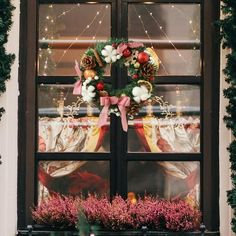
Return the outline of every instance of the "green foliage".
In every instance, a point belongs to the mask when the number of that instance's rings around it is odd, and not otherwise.
[[[6,90],[6,86],[5,84],[6,80],[10,79],[11,66],[14,60],[15,56],[12,54],[8,54],[4,46],[7,42],[8,38],[8,31],[9,31],[12,24],[12,11],[14,10],[14,6],[12,5],[10,0],[0,0],[0,96]],[[4,110],[5,109],[0,107],[0,120],[4,111]]]
[[[222,11],[225,15],[224,19],[220,21],[221,31],[221,36],[222,40],[223,48],[227,48],[230,49],[230,53],[227,56],[227,63],[224,72],[226,76],[226,80],[229,85],[227,89],[224,90],[224,96],[229,100],[229,104],[226,108],[227,114],[224,118],[227,128],[232,129],[232,133],[236,138],[236,65],[236,5],[236,0],[222,0],[223,5],[222,7]],[[232,231],[236,233],[236,141],[233,141],[228,148],[230,154],[230,158],[232,174],[231,176],[232,182],[232,189],[227,192],[228,200],[229,205],[230,205],[234,212],[231,223],[232,225]]]

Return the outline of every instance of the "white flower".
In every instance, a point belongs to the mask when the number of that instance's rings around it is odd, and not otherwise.
[[[95,87],[91,85],[87,87],[86,84],[88,83],[83,83],[82,89],[82,93],[81,94],[83,98],[83,100],[89,103],[92,102],[92,101],[96,94],[94,91],[95,89]]]
[[[85,85],[89,84],[92,80],[92,77],[88,77],[84,82],[83,84]]]
[[[104,57],[104,61],[105,59],[106,63],[111,63],[116,62],[117,58],[118,60],[117,55],[118,57],[117,52],[116,48],[115,50],[111,45],[106,45],[102,51],[101,52],[101,53]]]
[[[97,75],[93,78],[96,80],[100,79],[99,78]]]
[[[146,100],[150,97],[151,97],[151,95],[148,90],[144,85],[142,85],[139,87],[137,86],[133,88],[132,93],[134,97],[133,98],[135,102],[139,103]]]

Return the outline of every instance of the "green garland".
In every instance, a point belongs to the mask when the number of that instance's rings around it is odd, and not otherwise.
[[[14,60],[15,56],[12,54],[7,54],[4,45],[7,43],[8,39],[8,31],[9,31],[12,24],[12,11],[15,9],[10,0],[0,0],[0,95],[6,91],[6,86],[5,81],[9,79],[10,79],[11,66]],[[5,111],[3,107],[0,107],[0,120],[4,111]]]
[[[227,128],[231,129],[233,135],[236,137],[236,0],[222,0],[223,5],[222,7],[222,11],[225,17],[224,19],[220,21],[222,42],[223,42],[223,48],[227,48],[232,51],[227,55],[227,63],[224,72],[226,76],[226,80],[230,87],[224,90],[224,97],[229,99],[229,104],[226,108],[227,114],[224,118]],[[229,205],[230,205],[234,212],[231,224],[232,224],[232,228],[233,232],[236,232],[236,141],[233,141],[228,148],[230,154],[230,158],[232,174],[231,176],[232,180],[232,189],[227,192],[228,200]]]

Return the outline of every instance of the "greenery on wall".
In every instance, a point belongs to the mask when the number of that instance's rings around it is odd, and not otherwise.
[[[13,54],[9,54],[6,52],[5,45],[7,43],[8,39],[8,31],[9,31],[12,24],[12,11],[14,10],[14,6],[12,5],[10,0],[0,0],[0,96],[6,89],[6,83],[5,85],[6,80],[10,79],[11,66],[13,62],[15,57]],[[2,116],[2,115],[4,111],[4,108],[0,106],[0,120]]]
[[[228,88],[224,90],[224,94],[225,98],[229,99],[229,103],[226,108],[227,114],[224,118],[227,128],[231,129],[234,137],[236,137],[236,0],[222,0],[222,10],[225,17],[224,19],[220,21],[222,41],[223,43],[223,48],[227,48],[230,49],[230,53],[227,56],[227,63],[224,72],[226,76],[226,80],[229,84]],[[231,179],[232,177],[232,189],[228,193],[228,202],[231,207],[234,211],[232,221],[232,230],[236,233],[236,139],[230,145],[228,149],[230,153],[230,158],[232,174]]]

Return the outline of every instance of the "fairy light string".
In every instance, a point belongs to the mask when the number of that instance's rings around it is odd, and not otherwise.
[[[138,12],[135,6],[133,5],[132,5],[134,9],[134,10],[138,17],[141,23],[143,29],[147,37],[150,41],[152,49],[153,48],[154,50],[154,48],[151,37],[150,36],[148,32],[142,19],[142,16],[138,14]],[[170,75],[169,74],[165,66],[160,58],[159,54],[158,57],[159,62],[163,69],[166,75]]]
[[[177,12],[178,12],[181,17],[187,21],[191,28],[191,30],[196,41],[200,40],[198,38],[198,34],[197,30],[193,25],[193,21],[189,16],[188,18],[181,9],[175,5],[171,5],[171,8]],[[198,7],[200,7],[200,4],[197,4]],[[193,49],[195,49],[194,47]]]
[[[101,19],[96,22],[98,22],[98,26],[95,34],[90,38],[95,39],[96,39],[96,36],[100,29],[106,12],[103,11],[106,9],[108,9],[108,5],[104,6],[102,6],[96,13],[94,17],[92,19],[89,24],[86,24],[86,25],[82,31],[75,37],[74,41],[70,43],[68,47],[64,50],[58,61],[54,63],[55,64],[50,67],[53,67],[55,69],[62,60],[67,53],[76,42],[80,36],[81,36],[95,23],[97,18],[101,15],[102,15]],[[51,23],[55,23],[57,19],[61,18],[61,17],[66,15],[71,12],[75,9],[80,7],[81,5],[82,4],[77,4],[77,5],[65,11],[64,11],[57,16],[56,17],[52,17],[49,15],[46,16],[46,20],[50,21]],[[51,47],[52,46],[48,45],[47,52],[48,54],[44,61],[44,69],[42,74],[45,76],[47,76],[46,70],[48,67],[48,61],[52,52]],[[39,58],[42,58],[42,50],[43,49],[39,48]],[[54,38],[55,37],[51,36],[52,44],[54,43]],[[49,27],[45,26],[44,30],[47,32]],[[53,4],[49,5],[49,8],[53,8]],[[45,36],[41,38],[43,39],[41,40],[46,40],[46,36]],[[103,12],[102,13],[102,14],[99,13]]]
[[[67,53],[70,49],[76,42],[76,39],[77,41],[79,37],[80,37],[93,25],[95,21],[98,17],[100,15],[100,11],[105,9],[108,9],[108,5],[104,6],[103,6],[99,9],[101,10],[96,12],[96,13],[92,20],[91,20],[89,24],[87,24],[85,28],[77,35],[74,41],[70,43],[70,45],[66,48],[61,56],[58,61],[57,61],[55,66],[57,67],[57,66],[62,60]],[[98,23],[100,25],[102,23],[101,19]]]
[[[147,11],[150,16],[154,21],[164,36],[172,46],[174,48],[178,55],[181,59],[182,60],[186,63],[188,63],[186,59],[184,58],[180,52],[176,47],[169,37],[168,36],[166,32],[164,31],[163,27],[159,22],[156,17],[154,17],[153,13],[145,6],[146,11]]]

